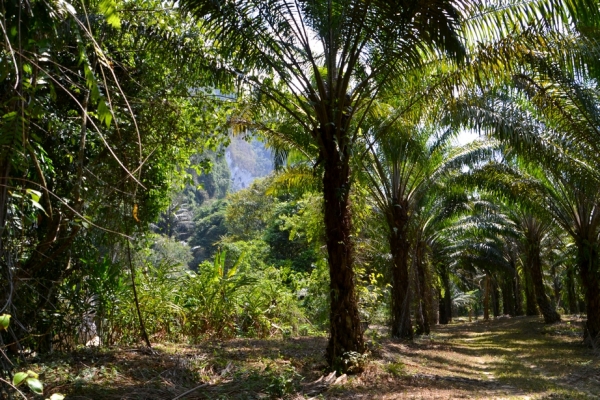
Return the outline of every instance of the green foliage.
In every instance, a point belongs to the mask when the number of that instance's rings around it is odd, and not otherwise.
[[[389,303],[389,244],[383,238],[401,232],[407,261],[430,268],[444,262],[455,280],[451,288],[438,284],[442,297],[451,289],[456,307],[477,307],[483,295],[476,289],[479,272],[493,272],[512,280],[523,265],[525,250],[511,243],[511,228],[500,205],[481,212],[483,195],[529,199],[528,208],[541,208],[561,227],[548,232],[548,247],[578,248],[563,260],[548,250],[548,264],[552,261],[554,280],[579,268],[580,278],[563,276],[570,302],[597,304],[599,260],[597,1],[509,3],[503,10],[444,1],[434,7],[430,1],[416,2],[410,7],[385,1],[330,1],[330,8],[324,2],[238,1],[218,4],[198,0],[181,0],[196,19],[165,6],[161,0],[29,1],[1,2],[3,40],[0,48],[0,299],[15,311],[11,327],[24,346],[50,352],[52,344],[67,351],[89,341],[80,321],[93,321],[102,344],[134,343],[139,339],[131,279],[137,282],[141,312],[153,340],[199,340],[206,337],[259,336],[316,332],[328,326],[331,285],[325,249],[323,188],[341,199],[348,193],[353,206],[351,234],[357,260],[353,266],[362,321],[380,320]],[[248,139],[259,133],[267,137],[278,165],[288,167],[285,173],[256,182],[229,197],[231,174],[223,155],[231,125]],[[234,165],[257,176],[271,171],[271,154],[261,142],[232,138],[229,155]],[[448,141],[455,131],[442,131],[439,110],[449,109],[451,127],[470,127],[500,139],[511,147],[501,155],[492,141],[451,149]],[[270,376],[270,390],[275,397],[287,394],[296,377],[294,368]],[[465,49],[458,30],[466,16],[471,24],[464,33],[472,63],[436,62],[445,52],[459,59]],[[321,177],[329,165],[328,173],[354,170],[341,187],[323,187]],[[13,383],[40,393],[43,387],[32,371],[16,373]],[[347,370],[362,370],[364,356],[351,351],[341,358]],[[470,185],[445,191],[465,164],[473,168],[462,182]],[[0,331],[6,336],[11,315],[0,315]],[[466,216],[449,221],[448,217],[463,206]],[[478,191],[465,192],[487,174]],[[375,220],[374,213],[387,216],[387,226]],[[423,242],[426,249],[422,257],[415,251]],[[308,36],[324,39],[317,47]]]
[[[283,396],[293,393],[297,388],[298,384],[303,378],[296,370],[293,366],[287,366],[279,370],[268,365],[264,371],[265,378],[268,380],[267,390],[270,395],[274,397],[280,398]]]
[[[302,305],[311,324],[319,330],[326,330],[329,323],[329,311],[330,307],[329,284],[330,280],[327,262],[325,258],[319,258],[312,266],[310,273],[303,276],[297,276],[295,282],[299,294],[303,291],[304,297],[302,300]]]
[[[0,331],[4,330],[8,330],[9,325],[11,316],[8,314],[4,314],[0,315]]]
[[[25,397],[19,390],[18,388],[24,384],[36,395],[43,395],[43,384],[39,379],[39,375],[33,371],[28,370],[25,372],[18,372],[13,375],[12,382],[12,387],[19,392],[19,394]],[[11,315],[7,314],[2,314],[0,317],[0,331],[4,330],[8,330]],[[56,393],[46,400],[60,400],[65,399],[63,395]],[[3,348],[0,348],[0,356],[7,358]]]
[[[202,262],[196,271],[189,271],[181,254],[189,253],[187,246],[159,237],[151,249],[139,249],[135,256],[139,299],[148,332],[153,340],[196,341],[211,337],[217,338],[240,336],[265,337],[278,332],[276,326],[297,334],[299,325],[307,322],[295,296],[285,284],[285,276],[280,270],[255,261],[255,253],[246,254],[245,251],[256,252],[256,245],[241,243],[241,254],[234,259],[228,251],[234,248],[233,244],[227,250],[216,252],[213,262]],[[117,283],[121,290],[114,291],[114,296],[109,303],[113,305],[103,330],[118,333],[110,339],[126,343],[137,340],[137,323],[129,284],[125,281]]]
[[[233,237],[243,240],[250,240],[257,232],[261,232],[267,227],[273,216],[273,205],[275,200],[270,196],[265,195],[270,182],[268,178],[253,182],[250,187],[244,190],[234,193],[229,196],[229,203],[226,213],[226,224],[228,231]]]
[[[225,222],[226,220],[226,208],[229,203],[225,200],[217,200],[196,209],[196,213],[194,217],[194,233],[189,243],[193,250],[194,260],[190,266],[193,270],[202,262],[206,260],[211,259],[217,250],[217,245],[228,232]]]
[[[191,157],[191,167],[188,171],[191,175],[191,182],[186,185],[183,191],[188,200],[193,200],[196,206],[201,206],[206,202],[210,200],[221,199],[225,198],[230,189],[231,175],[225,158],[222,151],[217,152],[209,152],[206,154],[197,154]],[[205,168],[201,169],[204,163],[209,163],[210,169]]]
[[[397,378],[401,378],[406,376],[407,375],[406,366],[403,362],[399,361],[395,362],[388,363],[384,365],[384,369],[391,375]]]
[[[12,383],[15,387],[18,387],[24,383],[28,386],[31,391],[38,395],[43,395],[43,386],[41,382],[38,378],[38,374],[30,370],[26,372],[19,372],[14,375]]]
[[[229,102],[201,90],[191,93],[190,87],[206,87],[207,81],[194,62],[177,58],[181,47],[173,46],[173,41],[185,42],[198,50],[201,42],[188,40],[201,32],[175,12],[168,12],[160,1],[151,0],[120,2],[109,0],[86,3],[32,1],[2,2],[2,17],[9,37],[4,37],[0,65],[0,203],[0,270],[4,279],[0,280],[2,300],[10,300],[17,311],[12,317],[20,323],[13,326],[17,338],[23,339],[23,344],[38,351],[50,351],[53,339],[70,347],[80,344],[75,321],[86,311],[102,311],[98,325],[106,339],[118,336],[119,322],[130,327],[135,314],[121,313],[122,300],[129,288],[122,266],[127,264],[127,253],[121,248],[121,235],[142,240],[149,226],[171,202],[171,189],[183,183],[183,176],[193,154],[216,151],[227,138],[226,120]],[[187,206],[182,203],[166,215],[180,217]],[[173,230],[172,236],[184,237],[187,232]],[[106,273],[112,277],[105,283],[98,282]],[[165,12],[139,12],[139,9],[157,9]],[[98,306],[85,306],[91,297]],[[108,321],[117,314],[124,320]],[[222,177],[217,189],[224,191]]]

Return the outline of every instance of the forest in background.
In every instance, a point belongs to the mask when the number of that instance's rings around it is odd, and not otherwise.
[[[459,317],[542,316],[547,324],[559,322],[566,313],[586,316],[582,340],[594,350],[600,343],[600,81],[600,5],[597,0],[543,1],[262,1],[216,2],[189,0],[172,3],[153,0],[0,1],[3,42],[0,57],[0,393],[8,399],[21,387],[42,394],[39,377],[18,367],[27,357],[82,347],[194,343],[243,337],[327,335],[325,359],[331,371],[361,373],[369,361],[363,332],[370,326],[386,326],[392,338],[409,341]],[[458,139],[464,132],[478,135],[476,140],[461,145]]]

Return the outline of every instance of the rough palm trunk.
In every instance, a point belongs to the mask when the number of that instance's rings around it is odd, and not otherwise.
[[[416,313],[416,335],[428,335],[430,332],[430,308],[428,300],[429,295],[427,274],[423,259],[424,244],[420,242],[416,245],[415,259],[416,277],[417,307],[415,315]]]
[[[598,248],[599,244],[586,240],[581,240],[577,242],[578,252],[578,257],[577,261],[585,296],[586,304],[587,320],[584,335],[584,341],[596,349],[600,344],[600,258],[599,260],[600,253]]]
[[[535,293],[530,268],[528,265],[525,265],[523,269],[524,281],[524,286],[526,305],[526,316],[532,316],[539,315],[535,298]]]
[[[568,304],[568,309],[570,314],[575,314],[578,312],[576,292],[575,291],[575,273],[574,268],[570,267],[567,270],[566,280],[566,284]]]
[[[500,295],[498,286],[497,281],[494,277],[491,282],[492,286],[492,298],[493,312],[494,318],[497,318],[500,314]]]
[[[333,369],[345,371],[349,368],[359,368],[344,361],[348,354],[353,353],[363,354],[365,347],[359,318],[357,296],[355,288],[353,265],[353,245],[351,239],[352,228],[349,199],[349,155],[346,147],[342,143],[338,144],[331,130],[322,129],[322,147],[321,152],[325,161],[323,182],[325,227],[330,275],[330,336],[326,353],[328,363]]]
[[[537,304],[544,318],[545,323],[549,324],[560,321],[560,316],[556,310],[552,306],[546,294],[543,279],[542,266],[539,247],[533,245],[530,249],[528,259],[529,268],[531,273],[531,277]]]
[[[491,284],[490,283],[490,278],[487,274],[485,278],[484,289],[483,309],[484,313],[484,320],[489,320],[489,305]]]
[[[407,220],[406,207],[401,205],[394,205],[392,208],[393,212],[391,224],[394,228],[391,232],[389,238],[393,263],[392,270],[391,316],[392,322],[391,333],[392,337],[406,339],[413,339],[413,334],[412,325],[410,317],[410,291],[408,267],[409,245],[406,235],[405,230]]]
[[[514,288],[515,310],[515,314],[516,316],[520,316],[524,315],[523,304],[522,305],[521,283],[518,271],[518,270],[515,266],[514,281]]]
[[[448,324],[452,319],[451,298],[450,281],[448,271],[448,267],[445,265],[441,265],[439,269],[440,279],[441,277],[442,288],[439,292],[439,324]]]
[[[513,289],[512,275],[505,275],[503,281],[502,288],[503,312],[505,315],[516,316],[515,308],[514,287]]]

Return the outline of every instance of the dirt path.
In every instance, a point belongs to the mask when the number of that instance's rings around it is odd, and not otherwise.
[[[282,339],[241,339],[190,346],[161,344],[156,347],[156,354],[148,354],[132,349],[119,349],[95,351],[89,349],[38,364],[48,388],[46,395],[56,391],[69,394],[68,399],[153,399],[171,399],[201,384],[206,384],[183,398],[188,399],[266,399],[270,398],[303,399],[452,399],[460,398],[521,399],[600,399],[600,357],[581,345],[581,321],[573,317],[565,317],[561,323],[545,327],[540,317],[517,318],[504,318],[488,322],[462,323],[436,327],[430,336],[406,343],[382,339],[380,331],[368,331],[371,353],[365,372],[357,376],[337,378],[333,377],[327,385],[318,379],[326,374],[322,356],[327,340],[323,337],[306,337]]]
[[[488,322],[479,322],[436,327],[431,337],[419,339],[413,344],[398,344],[387,340],[381,348],[378,361],[384,371],[390,372],[389,364],[397,363],[405,367],[395,374],[398,379],[385,381],[380,384],[370,384],[369,370],[359,378],[366,397],[384,399],[423,398],[450,399],[457,398],[532,399],[575,399],[600,398],[600,358],[581,344],[581,322],[574,318],[565,318],[562,323],[546,326],[540,318],[532,317],[504,318]],[[350,392],[345,392],[341,396],[329,398],[349,398],[356,397]],[[374,380],[384,377],[373,370]],[[357,392],[361,386],[354,385]]]

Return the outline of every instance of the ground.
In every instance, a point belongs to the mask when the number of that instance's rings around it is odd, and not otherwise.
[[[323,356],[326,345],[326,337],[310,337],[258,339],[238,339],[195,345],[156,344],[153,353],[135,349],[82,349],[68,355],[57,355],[27,367],[39,371],[48,395],[59,391],[72,400],[137,399],[267,399],[272,398],[299,399],[442,399],[468,398],[521,399],[600,399],[600,353],[582,345],[582,319],[566,316],[560,324],[544,325],[541,317],[499,318],[493,321],[459,322],[446,326],[436,326],[431,335],[417,339],[412,343],[393,341],[386,338],[383,328],[367,330],[370,349],[364,372],[358,375],[337,377],[327,374]],[[180,395],[195,388],[185,396]]]

